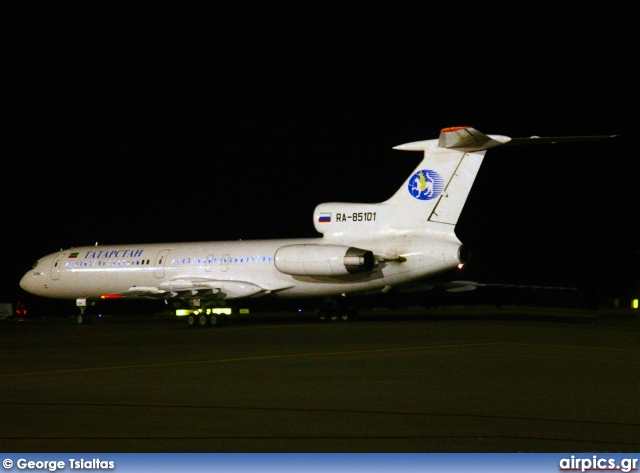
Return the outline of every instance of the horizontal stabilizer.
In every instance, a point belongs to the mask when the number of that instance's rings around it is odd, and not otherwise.
[[[552,144],[574,142],[594,141],[613,138],[620,136],[621,135],[595,135],[593,136],[579,136],[557,137],[545,137],[533,136],[526,138],[513,138],[504,145],[518,145],[541,144]]]
[[[519,138],[511,138],[507,136],[497,135],[486,135],[471,127],[452,127],[442,129],[439,138],[437,147],[440,148],[464,152],[474,152],[486,150],[501,145],[505,145],[554,144],[562,143],[594,141],[614,138],[621,135],[566,136],[564,137],[545,137],[535,136]],[[395,146],[394,149],[404,151],[426,151],[429,145],[434,140],[423,140]]]
[[[453,127],[442,129],[439,138],[437,147],[440,148],[464,152],[473,152],[482,151],[507,143],[511,138],[499,135],[486,135],[471,127]],[[423,140],[395,146],[394,149],[404,151],[426,151],[434,140]]]
[[[471,127],[452,127],[442,129],[439,138],[438,147],[448,149],[468,152],[472,152],[484,150],[503,144],[509,141],[510,137],[496,135],[488,136]]]

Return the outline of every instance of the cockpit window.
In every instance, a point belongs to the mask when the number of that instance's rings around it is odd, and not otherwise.
[[[37,261],[33,264],[32,269],[35,269],[37,266],[39,262],[39,260]]]

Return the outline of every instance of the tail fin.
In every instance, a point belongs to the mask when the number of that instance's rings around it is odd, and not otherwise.
[[[401,209],[401,213],[419,226],[423,226],[431,222],[455,226],[478,172],[487,149],[509,142],[509,137],[493,135],[488,136],[470,127],[443,128],[438,140],[429,140],[409,143],[397,146],[393,149],[408,151],[424,151],[423,159],[401,188],[388,200],[383,204]]]
[[[434,231],[451,235],[458,220],[487,150],[500,145],[515,144],[553,143],[602,139],[616,136],[565,137],[549,138],[532,137],[512,139],[506,136],[484,134],[470,127],[453,127],[442,129],[438,139],[413,142],[397,146],[393,149],[408,151],[424,151],[424,158],[394,195],[385,202],[377,204],[331,203],[320,204],[314,211],[314,221],[316,229],[327,236],[394,234],[421,231]]]

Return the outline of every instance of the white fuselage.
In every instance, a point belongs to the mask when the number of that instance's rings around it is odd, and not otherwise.
[[[451,234],[452,239],[430,238],[429,234],[412,233],[369,239],[350,239],[349,243],[325,238],[178,243],[78,247],[64,250],[42,257],[20,281],[21,287],[30,293],[47,297],[67,299],[94,299],[115,294],[129,294],[145,297],[179,295],[186,297],[208,297],[206,291],[188,291],[190,284],[214,281],[239,281],[258,288],[253,292],[222,291],[227,295],[211,294],[211,298],[254,297],[274,293],[281,297],[306,297],[327,296],[366,291],[377,291],[449,269],[459,263],[456,253],[461,243]],[[402,261],[377,261],[374,269],[365,273],[331,276],[313,276],[284,274],[276,268],[276,252],[286,245],[320,245],[343,244],[365,248],[377,255],[402,257]]]

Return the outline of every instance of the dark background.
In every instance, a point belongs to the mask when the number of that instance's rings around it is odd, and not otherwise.
[[[442,127],[468,125],[486,133],[516,137],[609,134],[623,135],[615,140],[564,145],[502,148],[489,151],[455,232],[473,249],[474,259],[459,278],[488,282],[575,286],[590,281],[624,280],[637,262],[640,240],[637,222],[640,211],[637,184],[640,173],[634,135],[637,104],[637,17],[619,3],[600,4],[599,8],[522,3],[509,8],[455,3],[395,2],[375,6],[370,2],[228,2],[163,4],[14,2],[2,4],[3,78],[2,205],[4,259],[0,300],[15,301],[26,296],[18,287],[19,279],[41,255],[80,245],[316,236],[312,220],[313,207],[325,201],[381,202],[391,196],[421,159],[419,153],[392,151],[394,145],[437,137]]]

